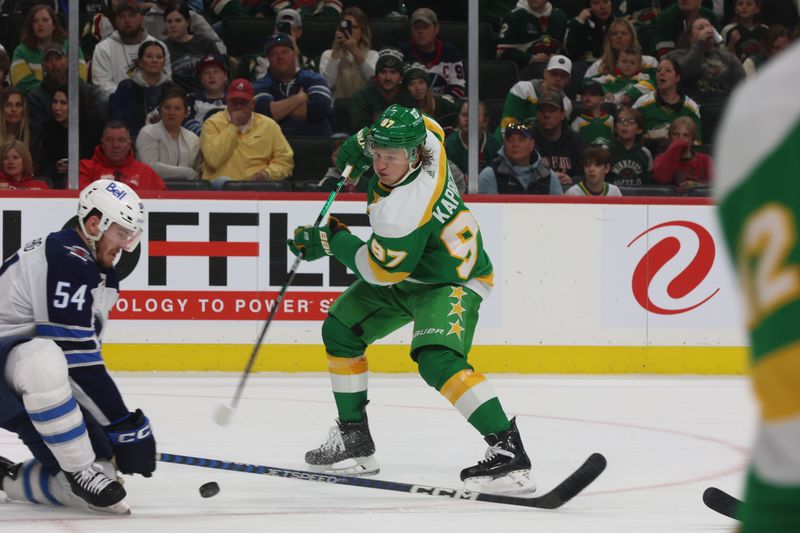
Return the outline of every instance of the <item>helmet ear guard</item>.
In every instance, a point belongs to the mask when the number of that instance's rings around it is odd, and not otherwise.
[[[90,245],[100,240],[105,232],[115,223],[131,234],[125,249],[129,252],[135,250],[141,238],[144,221],[144,207],[137,193],[126,184],[108,179],[100,179],[92,183],[81,191],[78,206],[78,221],[82,234],[90,241]],[[94,210],[98,210],[100,221],[97,235],[92,235],[87,232],[85,225],[85,220]]]

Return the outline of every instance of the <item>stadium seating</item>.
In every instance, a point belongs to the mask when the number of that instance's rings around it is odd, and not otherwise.
[[[233,191],[264,192],[268,192],[291,191],[291,186],[290,182],[286,180],[280,181],[229,181],[223,184],[222,190],[227,191]]]
[[[636,196],[640,197],[647,196],[664,197],[673,196],[677,196],[676,188],[666,185],[641,185],[639,186],[619,186],[620,189],[623,196]]]
[[[479,63],[479,97],[481,100],[498,99],[505,99],[511,88],[519,79],[517,64],[511,61],[489,60],[481,60]]]
[[[209,181],[200,179],[200,180],[170,179],[165,179],[164,182],[168,190],[180,190],[184,191],[195,190],[211,190],[211,184]]]
[[[288,137],[287,139],[294,152],[294,168],[291,181],[310,181],[317,182],[322,179],[328,169],[331,165],[331,154],[336,141],[335,139],[320,137]]]

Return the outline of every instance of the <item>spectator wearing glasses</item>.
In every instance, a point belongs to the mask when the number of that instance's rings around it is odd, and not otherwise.
[[[644,118],[638,110],[623,105],[618,111],[615,127],[615,136],[608,145],[611,156],[611,164],[610,173],[607,178],[609,182],[624,186],[634,186],[650,184],[653,165],[653,158],[651,152],[642,145],[642,135],[644,131]]]
[[[379,52],[371,49],[372,34],[367,17],[362,10],[357,7],[350,7],[344,10],[342,19],[336,31],[331,49],[324,51],[320,59],[320,72],[333,93],[333,98],[350,98],[356,91],[365,86],[374,75]]]
[[[491,163],[480,172],[478,185],[479,193],[484,194],[518,194],[561,195],[563,191],[557,175],[550,169],[536,150],[536,142],[531,128],[524,124],[511,124],[504,131],[502,148],[498,150]]]

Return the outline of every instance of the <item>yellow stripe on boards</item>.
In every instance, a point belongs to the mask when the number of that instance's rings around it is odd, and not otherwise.
[[[767,422],[775,422],[794,417],[800,417],[800,341],[766,356],[762,357],[753,368],[753,382],[756,394],[760,401],[763,419]]]
[[[473,387],[486,380],[485,376],[477,372],[471,370],[465,369],[452,376],[445,383],[441,388],[440,392],[451,404],[456,405],[460,398]]]
[[[747,347],[648,346],[494,346],[478,345],[473,347],[468,361],[483,373],[560,374],[674,374],[743,375],[749,372]],[[253,346],[248,344],[103,344],[103,356],[109,368],[115,371],[212,371],[241,372],[246,364]],[[328,372],[324,346],[317,344],[268,344],[261,347],[253,369],[257,372]],[[409,345],[375,345],[368,348],[371,372],[386,373],[417,372],[417,366],[409,357]]]
[[[340,357],[328,355],[328,369],[330,373],[340,375],[351,375],[364,373],[368,371],[368,365],[366,357],[362,356],[351,358]]]

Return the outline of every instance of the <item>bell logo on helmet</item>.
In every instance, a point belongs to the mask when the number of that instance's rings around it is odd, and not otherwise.
[[[106,190],[113,195],[118,199],[121,200],[127,195],[126,191],[118,187],[116,182],[111,182],[106,186]]]

